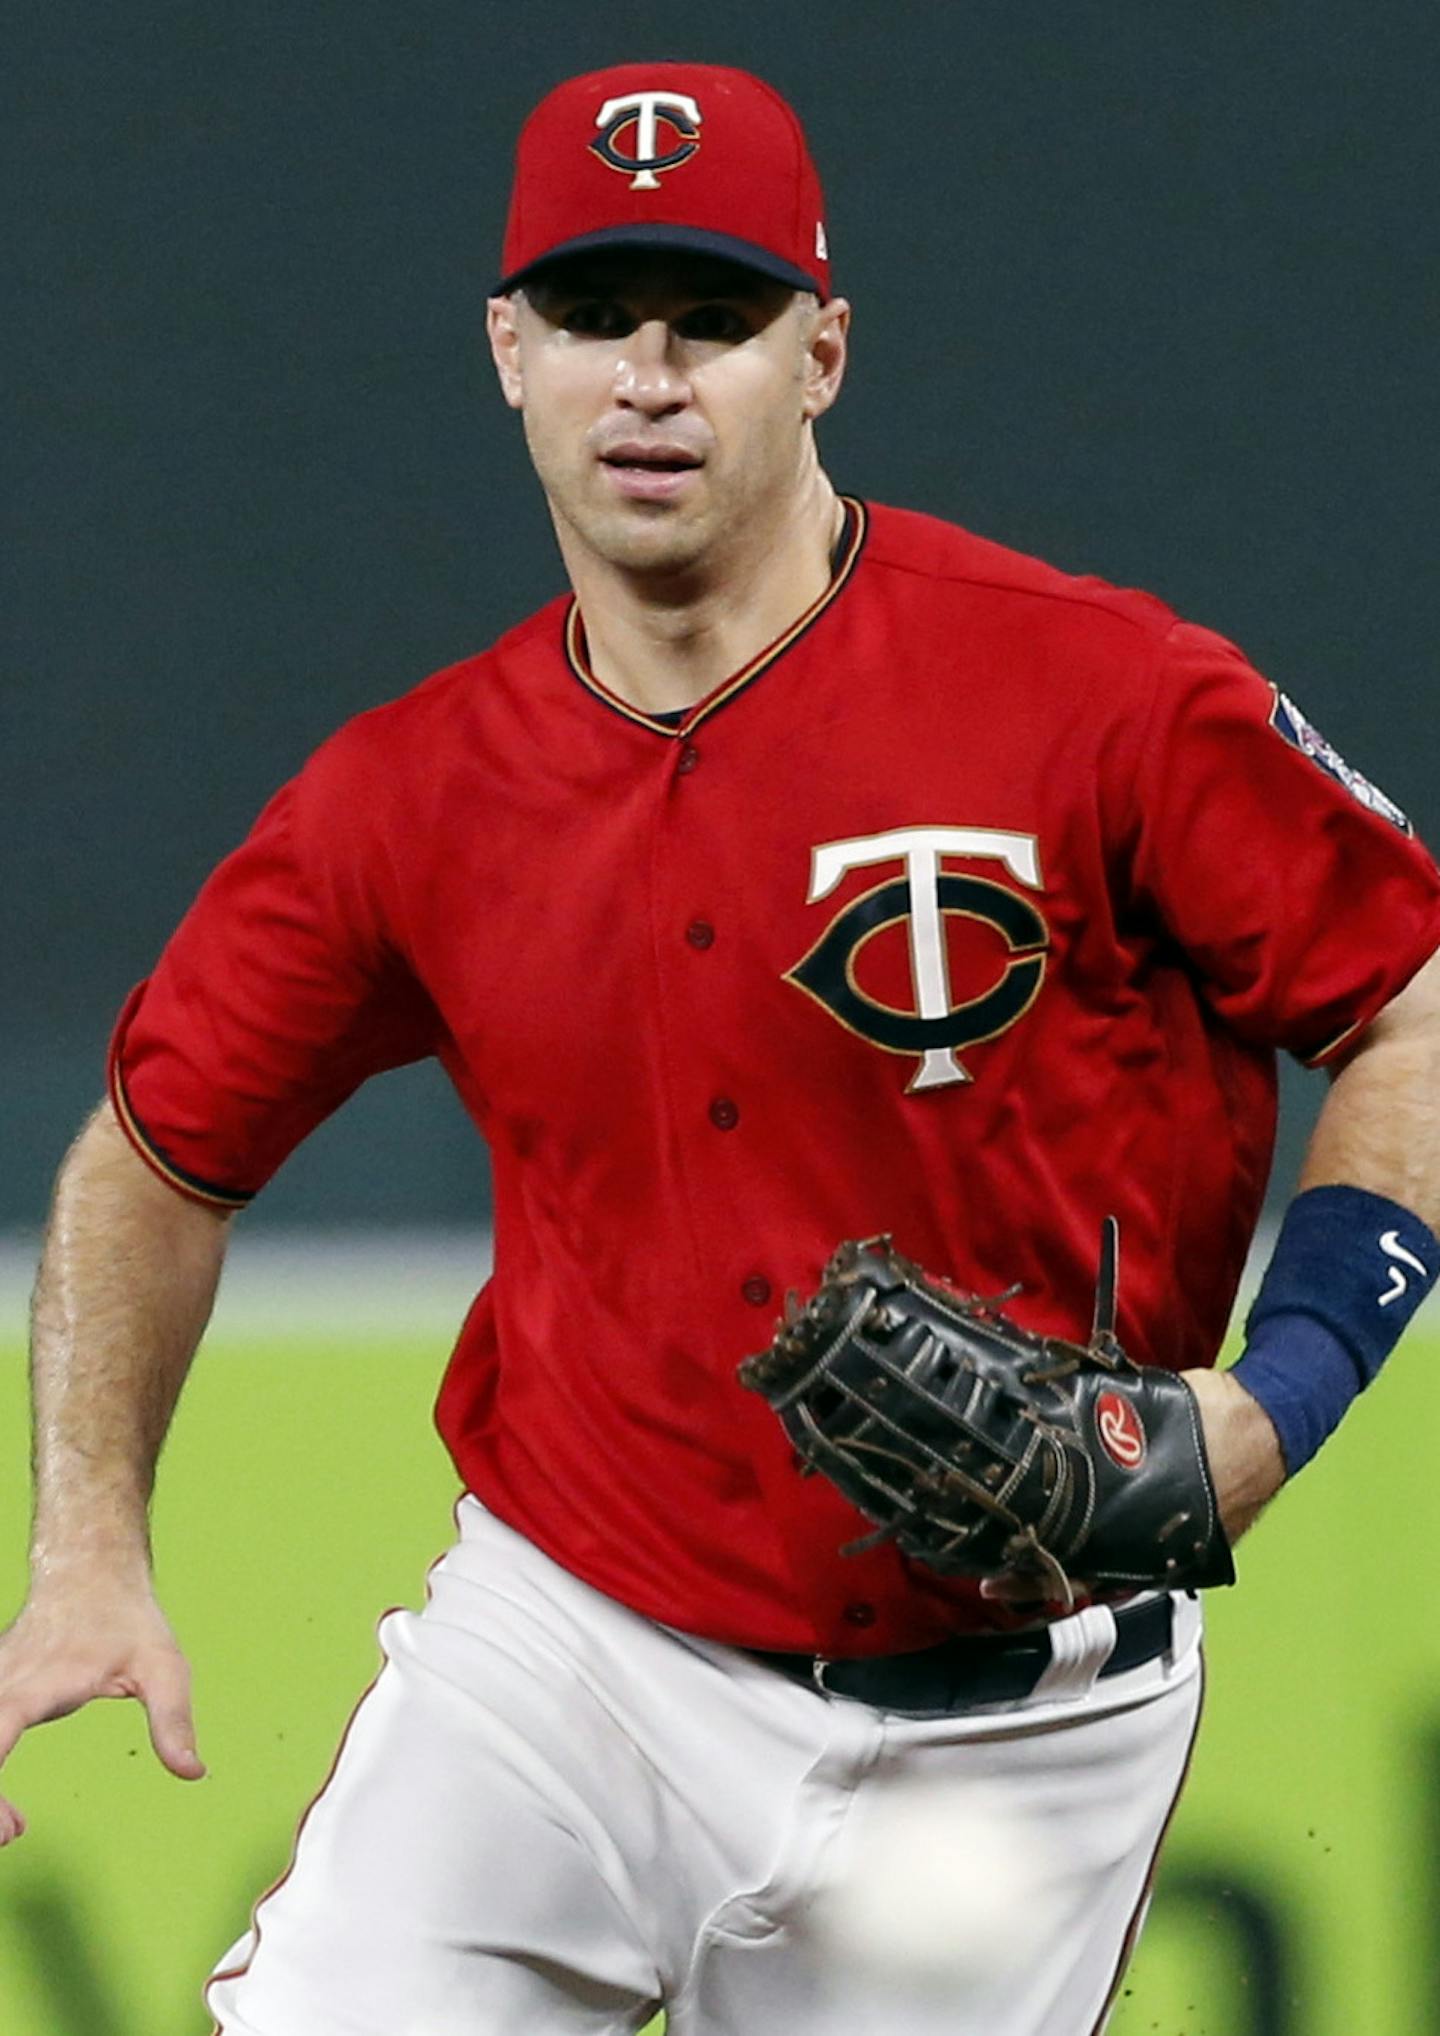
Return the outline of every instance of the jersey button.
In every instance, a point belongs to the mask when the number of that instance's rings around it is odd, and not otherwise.
[[[865,1628],[875,1624],[876,1612],[873,1605],[864,1601],[855,1601],[845,1606],[841,1615],[846,1623],[857,1628]]]
[[[740,1112],[736,1103],[730,1098],[723,1096],[717,1096],[710,1101],[708,1112],[710,1120],[715,1128],[725,1131],[735,1128],[739,1121]]]
[[[699,749],[691,742],[687,740],[681,746],[676,765],[677,773],[688,774],[696,768],[699,760]]]
[[[685,929],[685,938],[694,949],[701,951],[708,949],[712,946],[715,938],[715,929],[710,923],[697,917]]]
[[[770,1281],[761,1274],[752,1274],[744,1279],[740,1288],[741,1296],[746,1303],[755,1307],[764,1307],[772,1298],[772,1287]]]

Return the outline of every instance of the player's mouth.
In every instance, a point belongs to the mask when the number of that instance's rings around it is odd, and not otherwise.
[[[630,499],[649,501],[668,500],[683,492],[689,480],[704,464],[701,456],[685,447],[670,445],[651,445],[637,442],[617,444],[600,455],[600,463],[611,475],[620,493]]]

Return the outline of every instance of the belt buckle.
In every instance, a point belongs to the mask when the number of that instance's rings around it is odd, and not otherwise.
[[[811,1679],[819,1692],[828,1696],[830,1693],[824,1679],[825,1673],[831,1663],[831,1658],[817,1655],[812,1658],[811,1671]]]

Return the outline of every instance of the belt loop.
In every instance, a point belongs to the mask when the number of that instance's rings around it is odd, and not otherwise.
[[[1092,1605],[1049,1626],[1051,1659],[1034,1686],[1033,1699],[1071,1698],[1087,1695],[1113,1651],[1117,1632],[1114,1611],[1107,1605]]]

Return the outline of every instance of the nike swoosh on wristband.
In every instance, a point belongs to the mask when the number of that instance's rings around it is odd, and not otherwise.
[[[1401,1244],[1398,1231],[1392,1229],[1381,1234],[1379,1241],[1381,1250],[1392,1260],[1399,1260],[1410,1267],[1423,1278],[1428,1276],[1428,1269],[1421,1260]],[[1382,1308],[1404,1295],[1408,1290],[1409,1282],[1395,1264],[1390,1267],[1391,1286],[1377,1298]]]

